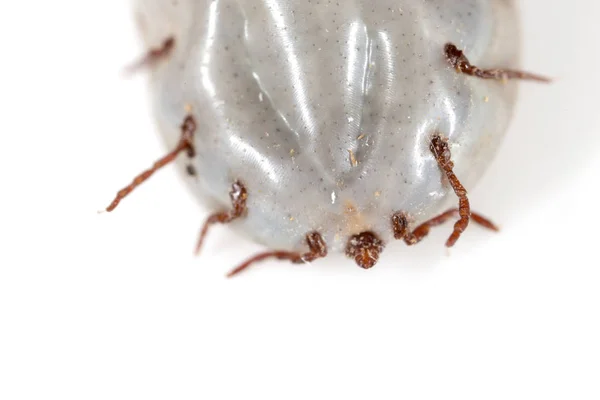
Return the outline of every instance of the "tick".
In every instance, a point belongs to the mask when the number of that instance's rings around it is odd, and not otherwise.
[[[549,82],[547,78],[519,70],[519,45],[517,9],[512,0],[357,0],[312,2],[285,0],[189,0],[185,1],[149,0],[140,3],[137,13],[141,33],[149,50],[131,69],[148,69],[155,114],[159,129],[171,151],[119,192],[106,211],[113,211],[125,197],[161,167],[175,161],[200,200],[218,205],[202,227],[197,247],[198,253],[209,230],[214,224],[235,224],[269,250],[249,258],[228,275],[233,275],[269,257],[303,264],[341,251],[365,269],[375,266],[385,246],[395,239],[411,246],[421,241],[432,227],[457,218],[445,246],[452,247],[472,221],[491,230],[498,230],[491,221],[471,210],[467,190],[473,187],[495,154],[509,122],[515,101],[518,80]]]

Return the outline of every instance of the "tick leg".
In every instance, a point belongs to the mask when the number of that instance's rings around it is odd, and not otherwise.
[[[193,138],[196,128],[196,124],[195,120],[192,116],[188,115],[181,126],[181,136],[176,148],[163,157],[156,161],[151,168],[143,172],[134,178],[134,180],[127,186],[119,191],[113,201],[106,209],[107,212],[111,212],[117,207],[121,200],[131,193],[134,189],[145,181],[157,171],[174,160],[179,153],[186,151],[190,157],[194,155]]]
[[[225,224],[223,223],[228,223],[244,215],[248,209],[246,204],[248,195],[245,187],[239,180],[233,183],[231,191],[229,193],[232,205],[232,209],[212,214],[205,222],[203,226],[194,252],[199,255],[204,240],[211,225],[218,223]]]
[[[175,44],[175,40],[173,37],[169,37],[164,41],[160,47],[151,49],[142,57],[138,60],[133,63],[125,69],[125,73],[129,75],[136,72],[141,69],[153,66],[159,61],[164,59],[171,54]]]
[[[468,225],[471,214],[469,201],[467,197],[467,192],[456,176],[453,171],[454,164],[451,160],[451,155],[447,141],[437,134],[432,137],[430,145],[430,149],[435,157],[440,168],[443,171],[459,200],[458,212],[460,219],[455,223],[453,232],[446,242],[446,247],[452,247],[456,242]]]
[[[489,79],[505,81],[511,79],[530,80],[547,83],[552,82],[549,78],[527,72],[508,69],[481,69],[471,64],[462,51],[458,49],[453,43],[447,43],[444,48],[444,50],[447,60],[458,72],[484,79]]]
[[[442,224],[451,218],[459,214],[459,208],[453,208],[421,224],[411,232],[408,227],[408,221],[406,215],[400,212],[396,213],[392,216],[392,225],[395,239],[403,240],[408,245],[413,245],[421,241],[426,236],[427,236],[431,228]],[[499,229],[495,224],[485,217],[477,213],[471,212],[470,217],[473,221],[483,227],[497,232]]]
[[[298,264],[310,262],[327,255],[327,246],[321,235],[317,232],[312,232],[306,235],[306,242],[310,251],[305,253],[282,251],[270,251],[258,254],[249,259],[228,273],[226,277],[231,277],[243,271],[253,264],[270,258],[282,260],[288,260],[294,263]]]

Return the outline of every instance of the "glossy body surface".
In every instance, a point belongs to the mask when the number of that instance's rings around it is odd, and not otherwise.
[[[495,154],[511,116],[518,83],[483,80],[457,73],[444,58],[444,44],[450,42],[463,49],[473,63],[481,67],[518,68],[519,40],[517,10],[512,0],[361,0],[329,1],[251,0],[140,0],[137,19],[147,48],[157,47],[169,36],[176,40],[171,56],[152,69],[150,78],[156,120],[168,146],[174,147],[180,136],[179,126],[190,112],[199,126],[194,139],[195,157],[178,159],[183,172],[190,163],[197,174],[185,177],[198,197],[213,208],[230,208],[229,192],[234,181],[242,181],[248,191],[247,216],[231,223],[267,247],[294,250],[305,248],[304,235],[317,230],[331,251],[343,251],[349,236],[372,230],[386,243],[394,239],[390,221],[393,212],[406,212],[412,225],[429,219],[457,201],[431,152],[430,143],[434,133],[448,139],[455,172],[467,189],[471,189]]]

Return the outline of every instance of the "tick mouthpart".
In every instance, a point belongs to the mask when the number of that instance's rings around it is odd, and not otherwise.
[[[346,247],[346,255],[349,257],[354,258],[355,262],[363,269],[370,269],[377,263],[380,254],[384,247],[384,243],[377,235],[372,232],[363,232],[361,233],[350,237]]]

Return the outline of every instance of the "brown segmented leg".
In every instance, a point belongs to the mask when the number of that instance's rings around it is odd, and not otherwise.
[[[232,185],[232,189],[229,193],[232,205],[232,209],[212,214],[205,222],[202,228],[195,250],[195,255],[199,254],[208,231],[211,226],[217,223],[226,224],[246,214],[247,210],[247,200],[248,194],[244,185],[240,181],[236,181]]]
[[[227,274],[228,278],[236,275],[251,266],[252,264],[271,258],[282,260],[287,260],[297,264],[310,262],[327,255],[327,246],[321,235],[317,232],[312,232],[306,235],[306,242],[310,251],[305,253],[282,251],[270,251],[258,254],[247,260]]]
[[[163,42],[161,46],[157,48],[151,49],[142,57],[138,60],[133,63],[125,69],[125,73],[129,75],[136,72],[141,69],[154,66],[158,62],[164,59],[170,55],[173,49],[175,44],[175,40],[173,37],[169,37]]]
[[[189,157],[194,157],[193,137],[197,126],[194,118],[190,115],[188,115],[181,126],[181,136],[176,148],[163,157],[156,161],[151,168],[143,172],[134,178],[131,184],[120,190],[110,205],[106,209],[107,213],[113,211],[124,198],[128,195],[138,186],[152,176],[155,172],[173,161],[178,155],[180,153],[186,151]]]
[[[451,218],[459,214],[459,209],[455,208],[447,211],[423,223],[412,231],[409,230],[407,215],[399,211],[392,216],[392,225],[395,239],[404,240],[407,245],[413,245],[421,241],[429,233],[431,228],[442,224]],[[470,218],[476,223],[483,227],[497,232],[499,229],[495,224],[485,217],[479,214],[472,212]]]
[[[448,61],[458,72],[484,79],[488,79],[504,81],[512,79],[527,80],[531,80],[539,82],[548,83],[552,81],[549,78],[527,72],[508,69],[481,69],[471,64],[462,51],[458,49],[453,43],[447,43],[444,48],[445,55]]]
[[[440,135],[436,134],[431,138],[430,149],[435,157],[440,168],[445,174],[452,188],[459,199],[458,213],[460,218],[455,224],[453,232],[446,242],[446,247],[452,247],[469,224],[469,219],[471,215],[470,206],[467,196],[467,191],[456,176],[453,171],[454,164],[451,160],[451,155],[448,144],[446,139],[442,139]]]

